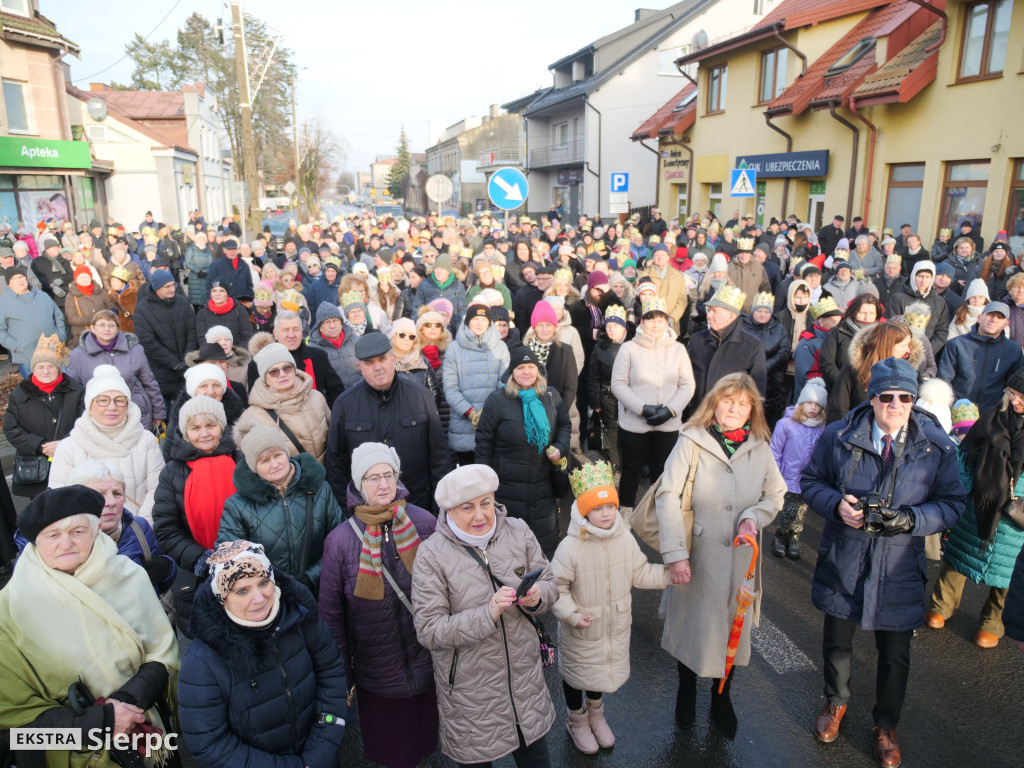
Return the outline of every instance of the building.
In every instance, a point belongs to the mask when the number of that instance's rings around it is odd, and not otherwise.
[[[520,113],[524,121],[530,191],[528,209],[533,212],[561,209],[574,221],[580,214],[617,213],[652,204],[656,196],[657,152],[653,147],[629,140],[635,126],[680,89],[683,76],[674,65],[677,58],[703,46],[716,30],[733,30],[754,23],[772,3],[734,0],[684,0],[662,10],[638,9],[632,23],[551,64],[552,86],[503,105],[507,111]],[[612,208],[611,174],[627,181],[626,190],[618,182],[614,191],[627,197]]]
[[[410,153],[410,166],[407,183],[403,183],[403,193],[404,209],[412,211],[426,211],[427,203],[424,186],[426,179],[427,159],[425,153]],[[390,199],[388,188],[388,180],[392,167],[398,160],[397,156],[385,155],[378,155],[374,163],[370,164],[370,185],[369,193],[375,202],[382,202]]]
[[[836,215],[863,215],[866,225],[895,229],[909,223],[928,247],[940,229],[970,218],[989,242],[998,230],[1024,236],[1024,134],[1015,129],[1020,117],[1018,81],[1024,35],[1024,8],[1005,1],[971,3],[948,0],[943,10],[923,0],[785,0],[752,29],[678,58],[679,66],[698,65],[697,81],[676,94],[631,135],[634,140],[659,140],[658,198],[668,215],[681,211],[680,202],[691,198],[693,211],[712,211],[724,221],[735,209],[763,221],[793,213],[818,228]],[[757,170],[754,197],[732,197],[730,170],[742,167]]]

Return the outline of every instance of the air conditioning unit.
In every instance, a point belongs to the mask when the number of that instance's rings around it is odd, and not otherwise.
[[[90,143],[107,143],[108,139],[107,126],[101,125],[89,125],[84,127],[87,139]]]

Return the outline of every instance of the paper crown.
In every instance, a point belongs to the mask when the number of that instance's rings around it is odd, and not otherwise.
[[[886,264],[891,263],[902,264],[902,257],[897,253],[893,253],[888,255],[886,259]]]
[[[834,314],[843,314],[835,301],[830,295],[821,299],[816,303],[812,305],[810,310],[813,319],[816,320],[824,316]]]
[[[931,306],[923,302],[914,302],[905,309],[903,315],[903,321],[912,331],[923,332],[932,316]]]
[[[129,282],[131,278],[131,274],[125,267],[117,265],[110,272],[110,278],[115,278],[125,283]]]
[[[847,261],[850,252],[846,249],[836,248],[833,253],[833,258],[834,262],[842,260],[843,261]]]
[[[770,292],[760,292],[755,295],[752,306],[752,311],[761,308],[774,309],[775,296]]]
[[[746,237],[737,238],[737,249],[741,252],[752,252],[755,245],[755,242],[754,238]]]
[[[49,336],[42,335],[41,334],[30,360],[30,368],[41,362],[51,362],[59,369],[63,367],[65,347],[59,340],[58,335],[54,334]]]
[[[604,252],[606,245],[604,240],[599,239],[594,241],[593,248],[594,252]]]
[[[281,305],[283,309],[298,312],[301,304],[301,296],[299,292],[294,290],[287,290],[281,293]]]
[[[743,306],[746,300],[746,294],[734,286],[726,284],[721,286],[716,292],[710,300],[705,303],[705,308],[719,307],[732,311],[738,314],[742,312]]]
[[[970,426],[980,418],[979,410],[976,404],[966,399],[962,399],[953,404],[951,411],[952,422],[955,429]]]
[[[627,314],[625,308],[617,304],[612,304],[607,307],[604,314],[605,322],[615,317],[625,323],[627,319]]]
[[[350,305],[356,303],[364,303],[363,297],[361,293],[356,291],[350,291],[341,295],[340,299],[342,307],[346,308]]]
[[[892,235],[894,230],[890,227],[885,227],[882,232],[883,235]]]
[[[324,266],[325,270],[328,266],[334,266],[339,272],[342,266],[340,258],[332,255],[328,256],[324,259]]]
[[[113,226],[107,227],[107,235],[118,236],[120,233],[120,228]]]
[[[660,244],[661,240],[660,236],[656,235],[649,236],[648,243],[649,245]]]
[[[576,500],[577,508],[581,516],[585,518],[593,509],[604,504],[611,503],[618,507],[619,500],[614,485],[614,476],[611,464],[602,461],[586,464],[572,471],[569,476],[571,488]]]
[[[659,312],[667,314],[667,305],[665,300],[657,297],[653,297],[642,302],[642,315],[645,316],[652,312]]]
[[[556,282],[561,281],[572,282],[573,274],[570,269],[561,268],[555,271],[554,276],[554,281]]]
[[[946,236],[948,237],[952,235],[952,229],[950,228],[941,228],[939,232],[940,236]]]
[[[389,268],[381,268],[376,271],[376,276],[379,283],[390,283],[392,279],[391,272]]]
[[[273,302],[273,291],[268,288],[256,288],[254,291],[254,303],[266,303],[268,304]]]
[[[156,230],[152,227],[143,227],[140,234],[144,236],[155,236]]]

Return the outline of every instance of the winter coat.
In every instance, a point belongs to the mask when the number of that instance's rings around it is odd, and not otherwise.
[[[76,282],[69,287],[64,307],[67,320],[70,330],[69,340],[77,346],[80,337],[92,323],[93,315],[100,310],[111,309],[112,305],[109,298],[100,285],[94,284],[91,296],[86,296]]]
[[[788,406],[783,418],[778,421],[774,430],[770,446],[772,454],[790,493],[800,494],[800,479],[802,471],[810,459],[813,449],[824,430],[824,419],[815,427],[792,419],[795,406]]]
[[[598,333],[598,338],[590,359],[589,374],[587,379],[589,407],[593,409],[602,408],[607,397],[611,397],[614,404],[616,413],[618,409],[617,402],[611,390],[612,376],[615,362],[624,342],[614,343],[607,335],[603,329]]]
[[[461,325],[466,314],[468,304],[465,287],[456,274],[452,271],[452,279],[449,284],[443,287],[437,284],[432,273],[424,281],[437,290],[440,298],[447,299],[453,305],[453,313],[449,325],[449,330],[455,335]]]
[[[637,278],[650,277],[654,284],[657,292],[657,296],[666,302],[666,311],[672,322],[672,328],[678,336],[683,325],[683,318],[687,315],[688,299],[688,286],[685,278],[681,272],[666,266],[665,278],[661,277],[655,267],[651,266],[650,268],[638,273]]]
[[[282,421],[300,443],[302,451],[311,455],[320,463],[324,463],[330,412],[324,396],[313,388],[311,377],[300,371],[295,371],[295,383],[287,393],[274,392],[262,378],[254,384],[249,395],[249,406],[236,423],[234,429],[234,440],[239,446],[243,438],[254,426],[261,425],[278,428],[287,439],[291,456],[298,456],[300,451],[280,425]],[[269,410],[275,411],[277,416],[270,414]]]
[[[576,363],[576,371],[581,372],[586,371],[586,362],[593,347],[593,333],[587,328],[587,333],[591,338],[590,349],[586,351],[581,339],[581,331],[572,325],[570,314],[568,310],[564,310],[556,328],[555,339],[571,351]]]
[[[752,519],[759,532],[771,522],[782,508],[786,485],[772,456],[768,443],[751,436],[729,457],[707,428],[685,428],[668,459],[655,500],[659,524],[660,550],[666,565],[689,558],[693,572],[688,583],[667,588],[661,601],[665,619],[662,647],[701,677],[720,678],[724,675],[728,640],[736,606],[736,594],[750,561],[750,549],[732,546],[740,523]],[[693,520],[691,546],[688,550],[680,505],[695,445],[700,449],[692,496]],[[750,663],[750,627],[757,623],[762,589],[759,571],[754,584],[759,593],[751,613],[745,622],[734,664],[741,666]]]
[[[104,286],[109,290],[110,288],[110,274],[115,267],[121,266],[128,271],[130,275],[128,284],[135,288],[136,292],[140,291],[145,284],[146,280],[137,261],[129,257],[123,265],[110,260],[100,271]]]
[[[944,261],[951,259],[953,254],[952,244],[953,242],[952,238],[946,242],[942,242],[938,237],[933,242],[929,251],[933,263],[938,264]]]
[[[812,584],[812,600],[815,607],[829,615],[854,621],[866,630],[906,631],[919,627],[924,621],[927,574],[924,550],[925,536],[953,527],[963,511],[966,497],[953,443],[929,414],[915,408],[910,417],[905,447],[896,465],[897,479],[890,508],[911,507],[917,520],[911,533],[873,537],[862,528],[854,529],[844,524],[838,514],[838,505],[843,496],[839,486],[858,499],[874,490],[885,496],[889,489],[882,471],[882,461],[872,444],[872,407],[866,402],[850,412],[845,419],[827,427],[801,477],[802,496],[811,508],[826,519]],[[853,469],[853,448],[863,451],[860,460]]]
[[[692,401],[698,404],[722,377],[735,372],[745,372],[752,376],[762,396],[766,395],[767,375],[765,347],[758,338],[743,330],[743,325],[738,318],[720,333],[708,329],[692,335],[687,346],[696,386]]]
[[[206,291],[204,305],[209,298],[209,285],[218,280],[227,291],[230,297],[236,301],[247,300],[251,301],[254,295],[253,280],[251,270],[244,260],[239,257],[233,262],[225,256],[214,260],[209,266],[206,281]],[[240,342],[239,337],[235,335],[235,340]]]
[[[148,283],[142,291],[142,297],[137,308],[135,319],[136,333],[144,350],[151,369],[166,400],[175,398],[183,382],[183,374],[188,365],[183,361],[187,353],[198,349],[194,311],[185,297],[178,294],[167,300],[157,296]]]
[[[785,375],[790,356],[791,337],[787,335],[786,330],[779,321],[772,317],[764,324],[757,324],[750,315],[743,316],[743,330],[759,339],[764,347],[766,363],[766,392],[765,409],[770,413],[780,414],[785,406]]]
[[[208,244],[205,249],[200,249],[195,243],[191,243],[186,250],[184,262],[186,270],[188,291],[188,300],[192,305],[199,306],[205,305],[208,295],[207,283],[208,271],[215,260],[215,254]]]
[[[618,425],[624,430],[639,434],[653,431],[664,432],[678,432],[681,426],[683,412],[693,397],[695,389],[694,373],[687,350],[676,342],[675,334],[669,329],[661,339],[656,340],[646,334],[641,326],[632,340],[623,343],[614,361],[611,378],[611,389],[618,402]],[[645,405],[666,405],[673,413],[673,417],[657,427],[649,425],[641,414]]]
[[[324,350],[319,347],[309,345],[304,341],[291,354],[298,370],[313,377],[313,387],[324,395],[329,409],[346,386],[336,372]],[[273,334],[266,332],[258,332],[249,340],[248,351],[253,357],[265,346],[275,341]],[[247,377],[249,389],[253,388],[259,377],[258,368],[254,359],[248,363]]]
[[[327,356],[332,368],[342,381],[345,387],[353,386],[363,377],[357,365],[354,350],[355,336],[345,321],[344,337],[340,346],[336,346],[328,340],[324,338],[318,329],[313,330],[307,342],[309,346],[322,350]]]
[[[394,590],[383,576],[384,596],[380,601],[354,596],[362,546],[362,533],[357,534],[346,520],[328,535],[325,545],[319,595],[319,611],[330,628],[344,661],[347,681],[378,696],[389,698],[409,698],[430,690],[433,680],[430,653],[418,642],[412,616],[400,601]],[[400,557],[389,524],[385,524],[381,544],[382,562],[407,597],[412,592],[412,577]],[[421,545],[434,533],[437,521],[433,514],[417,506],[406,504],[405,512],[416,529]],[[354,517],[355,507],[366,503],[361,494],[350,482],[347,495],[347,514],[363,532],[366,524]],[[395,501],[407,498],[408,492],[399,481]]]
[[[139,407],[143,425],[148,427],[155,421],[163,421],[167,415],[164,400],[142,347],[134,333],[119,332],[113,347],[109,352],[102,349],[90,330],[82,334],[79,346],[70,353],[67,373],[85,384],[91,379],[96,368],[101,365],[114,365],[131,390],[131,399]]]
[[[447,442],[433,397],[426,388],[397,374],[387,391],[375,390],[362,381],[344,392],[335,403],[332,410],[325,463],[327,479],[337,498],[345,499],[350,479],[350,458],[353,450],[364,442],[382,442],[395,448],[401,461],[403,483],[409,491],[409,503],[428,509],[434,509],[433,490],[449,468],[449,456]]]
[[[498,387],[501,374],[508,368],[510,359],[509,352],[494,327],[490,325],[481,336],[477,336],[466,326],[458,328],[454,343],[447,348],[442,368],[445,397],[451,408],[448,436],[449,448],[454,452],[474,451],[474,427],[466,414],[473,409],[481,409],[489,394]]]
[[[828,333],[814,322],[810,329],[801,334],[801,339],[794,353],[794,384],[793,395],[795,400],[803,386],[811,375],[825,379],[821,375],[819,363],[820,349]]]
[[[772,290],[765,268],[754,258],[744,265],[737,258],[730,261],[727,268],[728,280],[744,293],[745,297],[742,309],[744,313],[750,313],[754,299],[757,293]]]
[[[591,327],[592,319],[589,302],[585,300],[578,300],[566,306],[563,317],[559,324],[556,338],[565,343],[562,332],[566,324],[566,316],[576,333],[576,343],[580,346],[578,351],[575,344],[573,348],[577,356],[577,364],[578,370],[583,371],[592,354],[595,343],[594,329]],[[531,319],[527,317],[524,322],[524,327],[528,327]],[[580,363],[579,350],[582,351],[583,364]]]
[[[1008,305],[1010,312],[1009,318],[1010,322],[1007,328],[1008,337],[1019,345],[1024,346],[1024,305],[1018,306],[1009,296],[1004,296],[999,299]]]
[[[439,289],[429,280],[423,279],[417,288],[408,287],[402,290],[396,308],[396,319],[400,317],[406,317],[415,321],[419,315],[420,309],[441,296]]]
[[[248,398],[248,386],[247,382],[248,366],[252,359],[251,355],[241,347],[235,344],[229,354],[228,367],[226,374],[229,384],[243,401],[246,405]],[[193,367],[199,363],[199,352],[197,350],[186,354],[185,361],[188,367]]]
[[[9,351],[12,364],[28,366],[40,336],[57,334],[60,341],[65,342],[68,337],[63,313],[48,295],[41,291],[30,288],[26,293],[19,295],[10,290],[5,290],[0,296],[0,345]]]
[[[822,286],[835,300],[839,308],[845,312],[848,306],[856,297],[860,293],[861,283],[851,277],[844,286],[838,282],[835,275]]]
[[[923,295],[914,287],[912,275],[910,283],[899,292],[892,296],[886,306],[886,316],[891,318],[903,314],[906,308],[917,301],[922,301],[931,307],[932,313],[925,329],[925,334],[931,342],[935,356],[939,357],[947,339],[950,316],[945,299],[933,290],[929,290],[927,297]]]
[[[975,325],[967,334],[955,337],[947,343],[938,368],[938,377],[950,383],[956,398],[967,398],[976,404],[982,412],[998,406],[1009,379],[1024,361],[1024,355],[1019,344],[1003,335],[996,337],[982,336]]]
[[[185,403],[193,398],[183,390],[173,405],[166,422],[166,437],[161,443],[161,449],[166,459],[169,455],[170,449],[173,441],[169,438],[173,435],[180,435],[180,412]],[[248,406],[229,384],[220,401],[224,409],[227,422],[227,428],[224,434],[229,434]]]
[[[890,298],[904,288],[907,284],[906,278],[901,275],[891,279],[886,277],[884,274],[875,277],[872,281],[878,291],[879,296],[879,300],[883,307],[887,306]]]
[[[308,453],[289,459],[296,470],[284,495],[250,469],[245,461],[238,461],[233,477],[235,492],[225,503],[216,544],[241,539],[262,544],[275,567],[304,582],[315,591],[319,583],[324,545],[327,535],[344,520],[342,511],[325,480],[325,470]],[[310,505],[312,509],[312,529],[306,528]]]
[[[138,510],[138,514],[152,524],[152,511],[160,475],[165,463],[156,438],[146,425],[140,424],[140,411],[134,403],[129,403],[126,421],[121,430],[114,438],[100,431],[87,412],[80,416],[68,436],[61,441],[52,459],[48,488],[65,487],[69,475],[76,466],[90,459],[98,459],[118,468],[125,476],[125,495]]]
[[[227,312],[219,313],[212,311],[209,307],[209,300],[196,312],[196,329],[197,337],[204,339],[209,328],[216,326],[224,326],[230,330],[233,338],[233,343],[245,347],[255,332],[249,312],[237,299],[231,299],[233,306]]]
[[[521,730],[527,746],[544,737],[554,722],[554,710],[541,666],[538,636],[533,624],[515,607],[505,610],[497,622],[492,621],[487,607],[496,590],[487,572],[472,557],[451,530],[447,515],[441,514],[435,534],[419,547],[413,571],[412,596],[415,626],[420,643],[431,652],[438,703],[442,751],[460,763],[486,762],[508,755],[520,746],[517,730]],[[504,585],[516,587],[524,574],[541,566],[544,570],[536,584],[542,596],[536,614],[546,613],[555,604],[558,592],[552,573],[537,541],[525,523],[507,516],[499,503],[495,510],[496,528],[484,555],[495,580]]]
[[[513,300],[513,318],[517,325],[521,330],[529,328],[533,310],[538,302],[544,299],[543,293],[535,286],[531,284],[526,284],[514,293]]]
[[[32,259],[31,268],[41,284],[41,290],[49,296],[60,307],[64,309],[67,294],[73,282],[73,268],[70,262],[62,257],[52,258],[42,253],[38,258]]]
[[[670,585],[667,566],[649,562],[620,516],[616,514],[611,529],[600,529],[581,518],[574,502],[567,535],[560,544],[550,564],[560,593],[552,611],[560,621],[560,665],[563,679],[575,689],[589,691],[615,692],[628,680],[630,672],[629,654],[632,618],[631,588],[662,589]],[[590,616],[590,626],[580,629],[575,626],[585,614]]]
[[[396,372],[401,375],[427,388],[438,402],[440,391],[434,370],[430,366],[426,358],[421,353],[417,352],[404,358],[396,358]]]
[[[504,390],[493,390],[485,402],[477,430],[475,462],[490,466],[502,481],[495,495],[497,502],[504,506],[510,516],[526,521],[545,552],[553,552],[558,542],[558,524],[552,479],[555,468],[544,452],[528,442],[524,424],[523,404],[519,398],[510,398]],[[540,399],[550,426],[549,445],[553,445],[566,458],[570,449],[571,426],[566,406],[558,392],[551,386]]]
[[[849,264],[852,271],[861,270],[866,278],[872,278],[884,273],[884,259],[880,251],[872,245],[863,256],[855,249],[850,251],[846,260]],[[845,309],[845,305],[840,305],[841,308]]]
[[[129,281],[119,294],[111,288],[107,288],[107,295],[110,301],[110,308],[118,315],[120,331],[127,333],[134,333],[134,319],[138,298],[138,287]]]
[[[163,551],[174,559],[185,570],[192,572],[200,556],[204,554],[205,547],[197,542],[187,518],[186,485],[193,470],[192,464],[214,456],[230,456],[236,463],[243,460],[229,435],[225,435],[218,446],[210,453],[205,453],[193,447],[177,432],[169,432],[164,442],[168,444],[166,465],[160,473],[153,509],[153,526]]]
[[[337,764],[337,752],[346,728],[337,726],[319,727],[315,725],[322,712],[348,720],[347,686],[342,659],[327,626],[318,615],[316,601],[307,589],[277,568],[274,577],[280,592],[281,607],[272,630],[249,629],[232,621],[206,581],[197,590],[192,609],[192,631],[196,634],[183,659],[178,684],[180,722],[185,745],[198,764],[211,768],[263,768],[292,767],[326,768]]]
[[[575,418],[571,407],[575,404],[579,381],[579,371],[576,366],[575,356],[570,346],[559,341],[557,339],[551,343],[543,372],[549,385],[558,391],[563,401],[570,410],[570,416],[573,421],[573,429],[578,434],[579,427],[578,414]],[[534,331],[530,329],[523,338],[523,344],[527,345],[536,338]],[[508,379],[505,371],[501,376],[500,386],[504,386]]]

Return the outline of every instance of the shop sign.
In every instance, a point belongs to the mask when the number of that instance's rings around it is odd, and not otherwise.
[[[44,168],[79,169],[88,169],[92,167],[92,161],[89,142],[46,140],[12,137],[0,137],[0,166],[9,167]]]
[[[583,183],[583,169],[567,169],[558,171],[558,185],[577,185]]]
[[[734,167],[756,170],[758,178],[821,177],[828,175],[829,150],[809,151],[758,155],[738,156]]]

